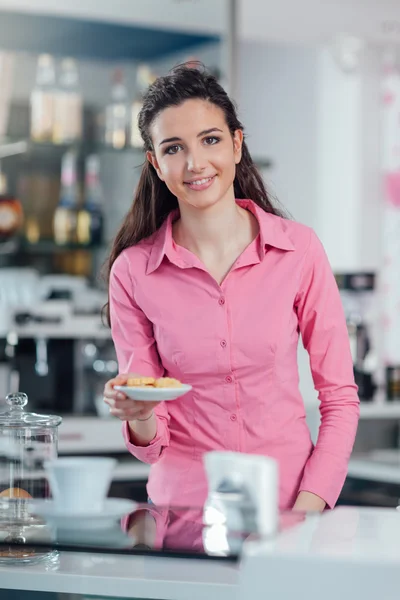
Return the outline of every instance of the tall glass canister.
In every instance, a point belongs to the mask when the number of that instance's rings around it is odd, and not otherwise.
[[[29,548],[29,539],[51,540],[52,533],[46,524],[29,511],[30,500],[50,498],[50,490],[43,468],[44,461],[57,458],[58,428],[62,420],[60,416],[52,415],[42,415],[25,411],[28,400],[25,393],[14,393],[7,396],[6,400],[8,409],[0,414],[0,540],[3,544],[0,548],[0,563],[9,562],[36,562],[40,560],[52,560],[55,554],[50,551],[35,551],[33,547]],[[13,545],[7,548],[4,543],[8,541]],[[20,543],[20,548],[14,545]]]

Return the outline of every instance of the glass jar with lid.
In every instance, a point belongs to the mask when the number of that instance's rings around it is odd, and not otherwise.
[[[44,473],[43,462],[57,457],[58,427],[62,421],[61,417],[54,415],[42,415],[25,411],[28,399],[25,393],[12,393],[5,398],[9,409],[0,414],[0,541],[7,541],[24,544],[28,542],[26,535],[29,531],[35,539],[41,529],[45,538],[50,535],[44,522],[32,514],[29,509],[30,500],[50,498],[50,488]],[[26,548],[16,551],[15,547],[8,552],[3,545],[0,549],[0,563],[21,560],[25,562],[37,562],[38,558],[47,558],[51,553],[26,552]]]

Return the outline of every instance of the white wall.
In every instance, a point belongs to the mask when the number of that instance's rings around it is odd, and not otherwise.
[[[370,45],[361,56],[360,69],[352,73],[345,73],[334,60],[330,47],[312,48],[244,42],[240,45],[239,60],[239,113],[247,131],[249,147],[254,155],[270,157],[275,165],[266,175],[267,184],[272,192],[292,214],[294,218],[314,228],[324,244],[334,271],[344,271],[368,269],[377,270],[380,266],[380,202],[381,198],[379,97],[380,93],[380,68],[379,49]]]
[[[322,48],[318,55],[317,78],[318,85],[317,142],[318,149],[316,175],[318,200],[317,205],[317,229],[329,256],[334,270],[342,271],[378,269],[380,265],[380,219],[379,118],[379,49],[370,48],[362,55],[359,68],[351,73],[344,72],[334,59],[330,48]]]
[[[239,114],[247,132],[250,151],[256,156],[272,158],[274,166],[266,175],[267,184],[271,192],[290,212],[294,218],[311,226],[315,226],[316,186],[315,172],[317,148],[316,128],[317,92],[316,70],[317,66],[317,48],[312,48],[244,42],[240,45],[239,58]]]

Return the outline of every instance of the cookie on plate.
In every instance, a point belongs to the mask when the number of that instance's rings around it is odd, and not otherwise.
[[[155,387],[158,388],[177,388],[182,387],[182,383],[178,380],[174,378],[170,378],[166,377],[164,378],[160,378],[155,381]]]
[[[127,380],[127,385],[130,387],[154,387],[156,379],[152,377],[132,377]]]

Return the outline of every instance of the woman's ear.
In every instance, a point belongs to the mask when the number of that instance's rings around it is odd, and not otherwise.
[[[147,151],[146,153],[146,157],[155,170],[160,180],[164,181],[158,162],[155,156],[151,151]]]
[[[243,132],[241,129],[237,129],[234,134],[233,137],[234,152],[235,164],[239,164],[241,160],[242,156],[242,149],[243,141],[244,137]]]

